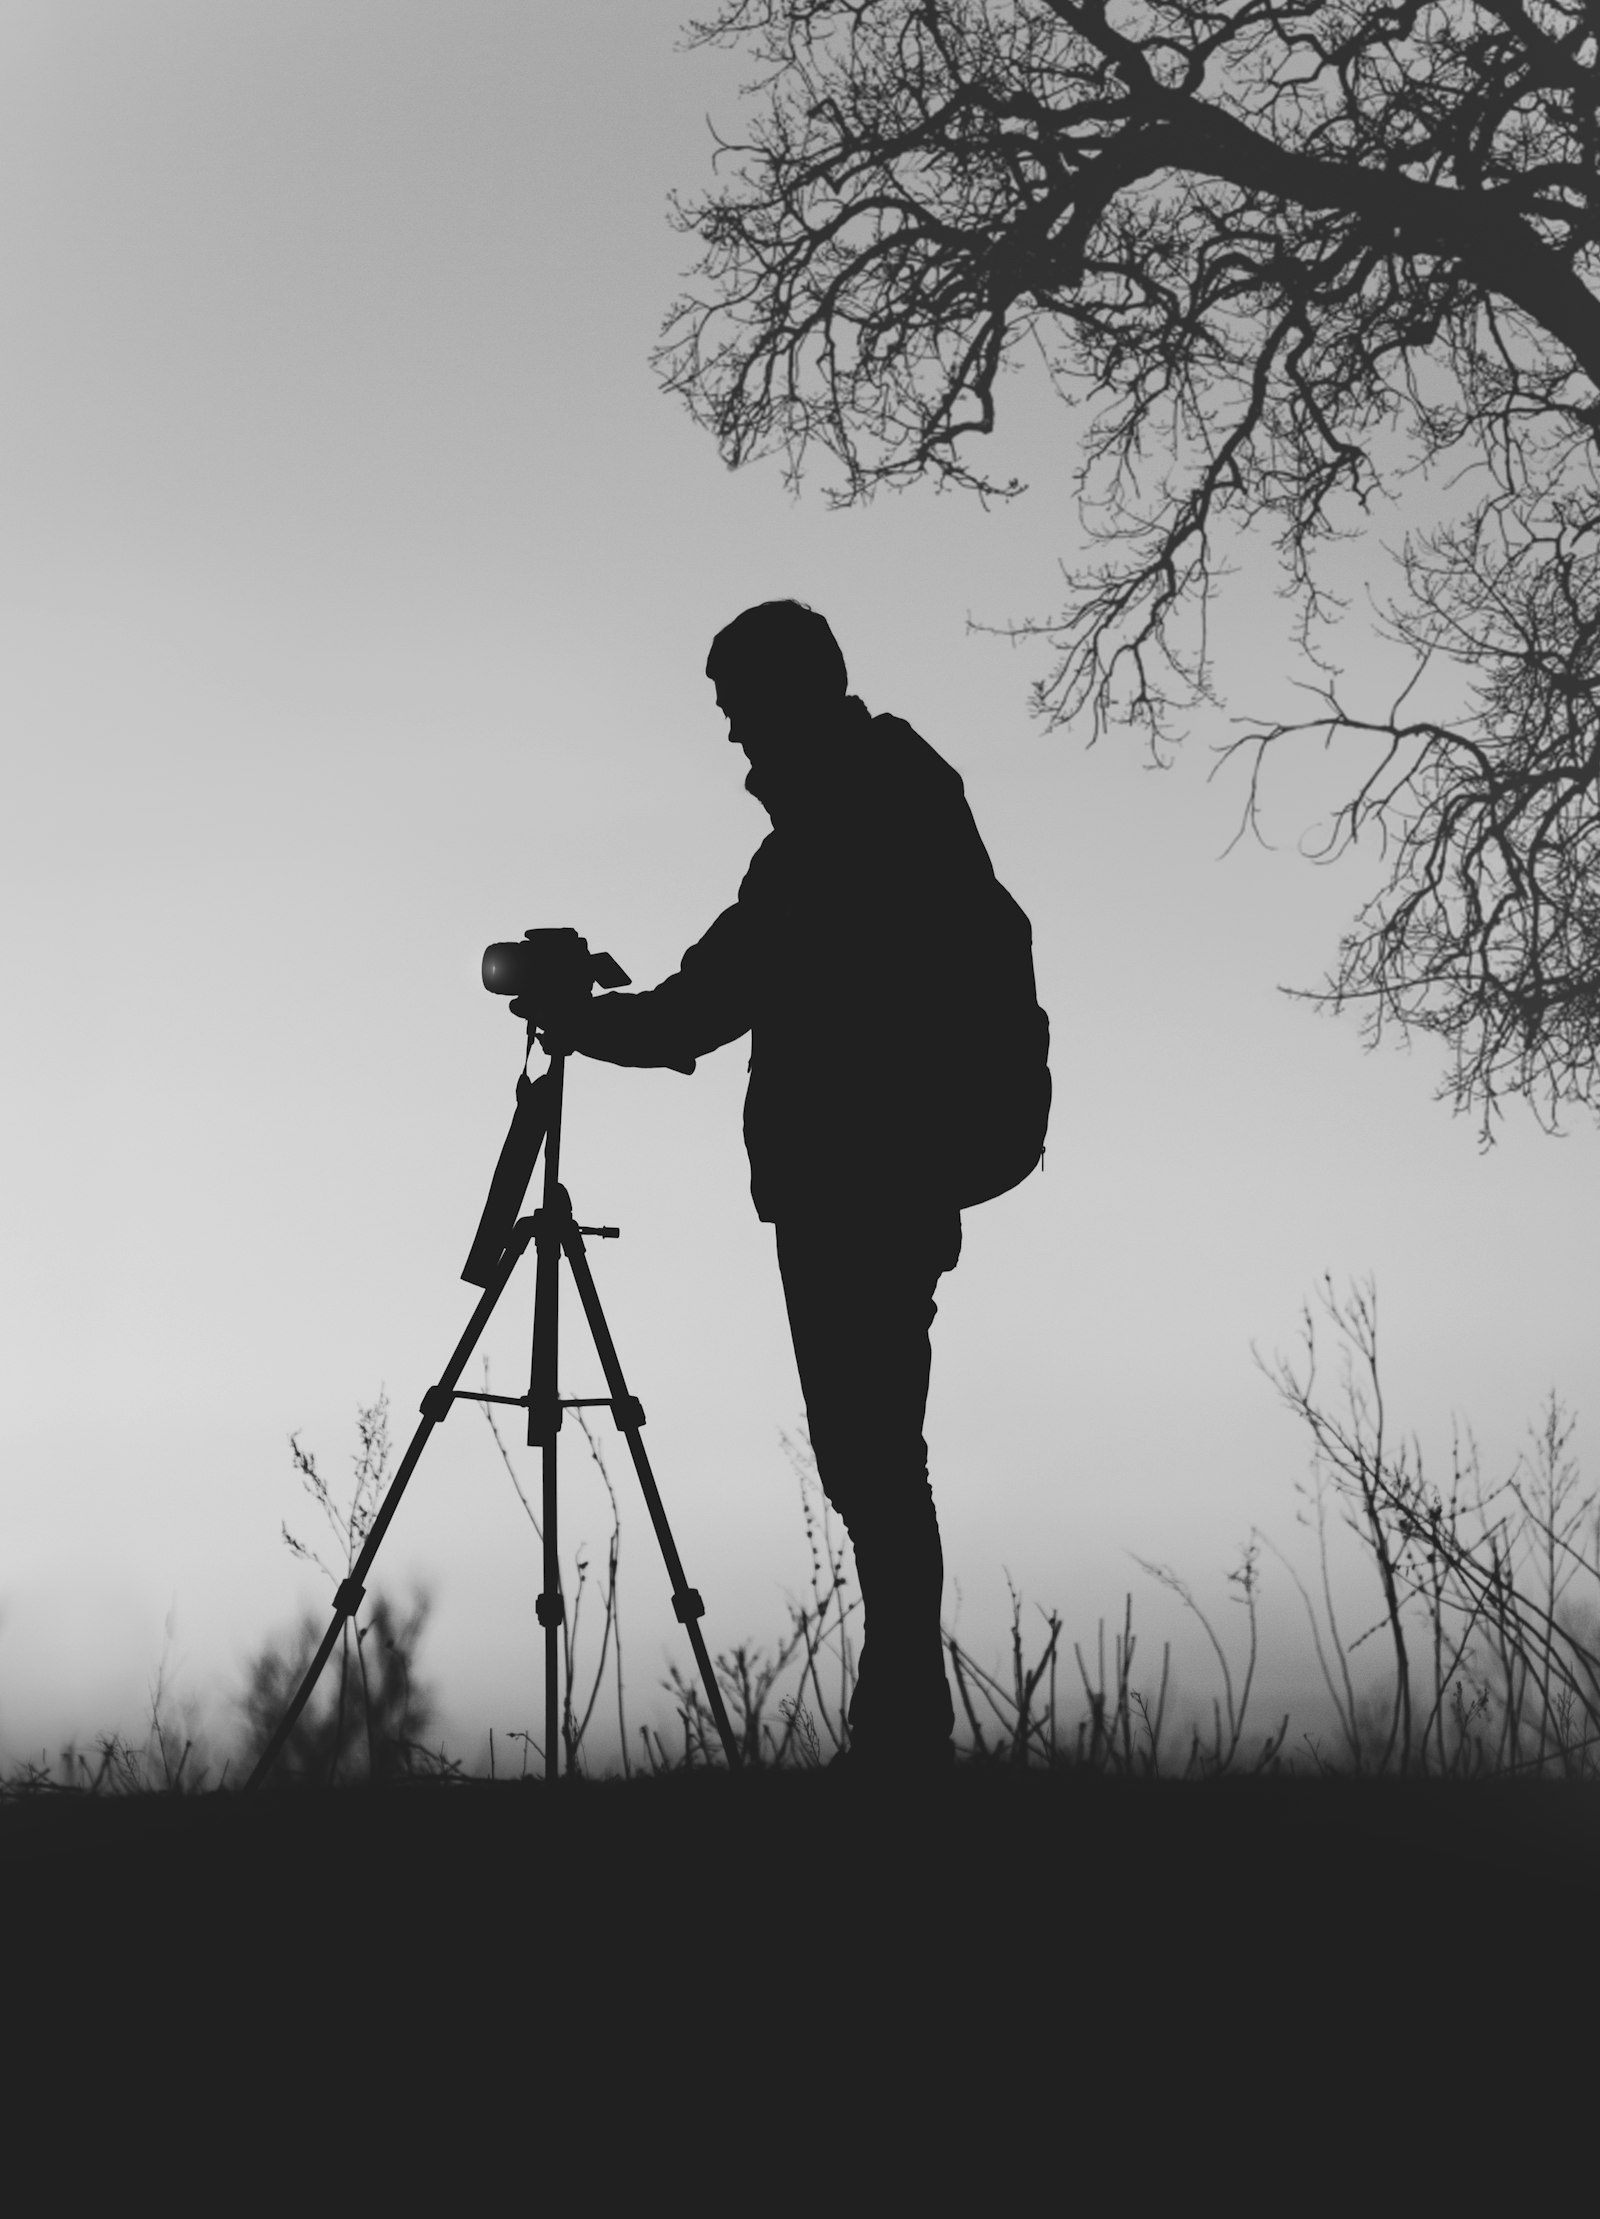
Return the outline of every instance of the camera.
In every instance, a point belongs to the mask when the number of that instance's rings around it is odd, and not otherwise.
[[[483,986],[494,994],[527,998],[536,1010],[555,1010],[588,997],[597,986],[611,990],[630,984],[629,977],[608,953],[590,953],[587,942],[572,928],[545,928],[528,930],[520,941],[493,943],[483,953],[481,972]]]

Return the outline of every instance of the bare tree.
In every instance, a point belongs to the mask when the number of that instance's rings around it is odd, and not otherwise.
[[[704,253],[662,339],[661,369],[734,463],[778,451],[797,480],[815,454],[833,459],[837,501],[930,476],[996,499],[1023,489],[982,469],[976,443],[996,426],[1001,374],[1029,351],[1084,417],[1076,484],[1080,518],[1100,543],[1056,617],[1024,626],[1056,650],[1035,702],[1048,719],[1140,723],[1158,755],[1213,688],[1204,618],[1231,544],[1244,529],[1272,531],[1317,680],[1316,715],[1293,724],[1261,720],[1227,747],[1255,750],[1248,822],[1265,751],[1294,731],[1375,736],[1325,852],[1375,837],[1393,862],[1389,884],[1347,935],[1324,996],[1362,1009],[1372,1038],[1390,1022],[1443,1035],[1453,1057],[1444,1092],[1491,1124],[1500,1096],[1520,1092],[1549,1123],[1568,1102],[1600,1108],[1600,909],[1592,892],[1600,753],[1596,644],[1600,605],[1600,262],[1600,8],[1585,0],[1352,6],[1301,0],[730,0],[689,39],[746,48],[759,68],[748,135],[718,146],[722,183],[678,211]],[[1392,630],[1453,683],[1442,715],[1347,704],[1329,654],[1327,542],[1369,522],[1397,488],[1450,485],[1450,512],[1399,546]]]

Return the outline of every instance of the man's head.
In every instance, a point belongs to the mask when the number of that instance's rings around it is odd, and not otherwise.
[[[706,672],[716,688],[718,706],[729,717],[729,739],[744,749],[758,780],[770,770],[781,771],[797,748],[841,710],[848,690],[844,658],[824,617],[793,600],[776,600],[747,609],[716,635],[707,658]]]

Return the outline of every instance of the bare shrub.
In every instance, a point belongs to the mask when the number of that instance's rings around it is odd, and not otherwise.
[[[426,1596],[416,1595],[405,1615],[382,1591],[374,1591],[364,1608],[346,1619],[341,1629],[338,1672],[314,1691],[290,1734],[274,1777],[321,1784],[456,1772],[460,1766],[425,1743],[434,1717],[433,1697],[415,1679],[415,1660],[430,1609]],[[357,1408],[358,1441],[349,1488],[342,1495],[332,1487],[296,1433],[290,1437],[291,1457],[303,1487],[332,1539],[333,1564],[282,1524],[282,1540],[297,1560],[314,1565],[336,1591],[355,1565],[390,1482],[390,1449],[387,1394],[381,1390],[374,1403]],[[307,1615],[290,1644],[265,1646],[250,1663],[241,1704],[245,1725],[241,1756],[247,1777],[283,1717],[319,1643],[316,1622]]]
[[[1571,1448],[1576,1422],[1553,1392],[1511,1472],[1498,1483],[1486,1484],[1475,1442],[1458,1428],[1444,1485],[1433,1480],[1416,1437],[1395,1437],[1379,1372],[1377,1293],[1370,1279],[1339,1295],[1325,1277],[1315,1310],[1304,1309],[1301,1360],[1263,1365],[1287,1406],[1310,1430],[1313,1446],[1308,1519],[1317,1532],[1322,1607],[1295,1575],[1351,1769],[1452,1774],[1553,1769],[1569,1777],[1600,1773],[1600,1496],[1584,1488]],[[1381,1615],[1347,1644],[1338,1625],[1328,1568],[1327,1523],[1330,1505],[1355,1535],[1377,1574]],[[1357,1697],[1349,1657],[1373,1636],[1385,1637],[1392,1660],[1392,1687],[1378,1712]],[[1318,1315],[1338,1349],[1337,1387],[1323,1394]]]

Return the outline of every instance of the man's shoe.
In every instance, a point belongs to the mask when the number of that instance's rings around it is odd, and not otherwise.
[[[829,1773],[852,1779],[897,1780],[941,1777],[949,1774],[954,1764],[954,1746],[950,1738],[881,1741],[875,1737],[856,1737],[845,1747],[838,1751],[825,1768]]]

